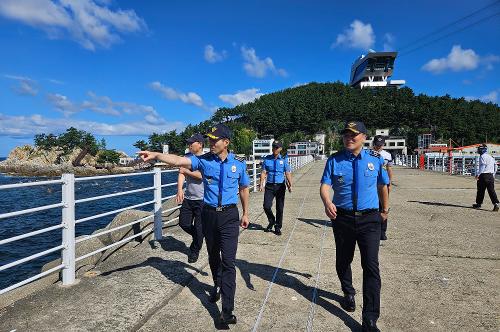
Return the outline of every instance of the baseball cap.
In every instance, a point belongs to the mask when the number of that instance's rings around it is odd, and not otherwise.
[[[367,132],[366,128],[363,122],[357,121],[348,121],[345,126],[343,130],[342,129],[342,134],[344,134],[348,131],[350,131],[356,134],[357,134],[361,133],[366,134]]]
[[[186,142],[189,144],[193,144],[191,143],[197,142],[204,143],[205,141],[205,139],[203,135],[199,133],[196,133],[187,139],[186,138]]]
[[[272,148],[282,148],[283,145],[282,144],[280,141],[273,141],[272,146]]]
[[[373,143],[374,145],[379,146],[383,146],[385,143],[385,139],[384,137],[380,135],[376,135],[374,138]]]
[[[230,139],[232,138],[232,133],[231,131],[226,125],[222,124],[217,124],[216,126],[212,127],[210,132],[204,135],[212,139],[221,139],[225,138]]]

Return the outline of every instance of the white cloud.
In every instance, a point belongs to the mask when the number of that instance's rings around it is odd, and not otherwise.
[[[383,50],[387,52],[388,51],[394,51],[395,36],[390,33],[385,33],[383,39],[384,41],[383,46]]]
[[[19,76],[13,75],[4,75],[4,77],[18,82],[17,86],[13,87],[13,91],[20,95],[29,95],[34,96],[38,94],[37,82],[34,80],[28,77]]]
[[[499,62],[500,62],[500,57],[496,55],[489,55],[485,56],[482,56],[480,60],[481,64],[484,65],[485,69],[487,70],[491,70],[494,68],[493,64]]]
[[[99,96],[93,92],[88,92],[89,99],[80,103],[71,101],[68,97],[60,94],[48,94],[48,100],[56,110],[62,113],[66,118],[76,113],[86,110],[96,113],[118,117],[128,115],[137,115],[142,116],[147,123],[154,125],[159,125],[167,123],[152,106],[144,105],[128,102],[113,101],[109,96]]]
[[[219,99],[233,106],[236,106],[241,104],[245,104],[251,102],[265,94],[258,92],[261,90],[256,88],[252,88],[250,89],[242,90],[238,91],[234,94],[225,94],[219,95]]]
[[[48,94],[47,98],[48,98],[49,103],[58,111],[62,113],[65,117],[68,117],[80,111],[80,106],[74,103],[67,97],[63,95],[59,94]]]
[[[140,135],[149,135],[154,132],[163,132],[170,131],[175,129],[180,130],[186,126],[180,122],[149,123],[142,121],[137,121],[108,124],[108,123],[62,118],[46,118],[40,115],[36,114],[28,116],[15,116],[5,115],[0,113],[0,136],[21,137],[31,136],[41,133],[51,133],[58,134],[63,132],[70,127],[74,127],[91,133],[95,135],[110,135],[117,136]]]
[[[294,88],[307,85],[310,83],[304,82],[297,82],[291,87]]]
[[[223,50],[222,52],[217,52],[211,44],[205,46],[204,55],[205,60],[210,63],[214,63],[222,61],[227,57],[227,51]]]
[[[498,100],[498,96],[500,92],[500,89],[495,89],[497,90],[494,90],[485,95],[481,96],[482,97],[469,96],[463,97],[467,100],[479,100],[484,102],[487,103],[491,102],[496,104]]]
[[[474,50],[470,49],[464,49],[459,45],[454,45],[451,50],[447,57],[437,59],[433,59],[426,63],[422,68],[422,70],[437,74],[441,73],[447,70],[451,70],[456,72],[476,69],[479,65],[480,61],[480,57]]]
[[[345,29],[343,33],[337,35],[336,41],[332,45],[332,47],[342,46],[366,50],[370,49],[374,45],[375,41],[375,35],[372,27],[370,23],[365,24],[359,20],[355,20],[350,24],[350,28]]]
[[[244,61],[243,67],[245,71],[248,75],[253,77],[262,78],[266,76],[268,71],[269,71],[276,75],[284,77],[288,76],[286,70],[275,67],[273,60],[269,57],[264,58],[266,59],[261,59],[258,57],[254,48],[248,48],[242,45],[241,51]]]
[[[176,90],[170,87],[162,85],[160,82],[156,81],[149,84],[150,88],[161,93],[164,98],[171,100],[180,100],[185,103],[194,105],[199,107],[203,107],[204,105],[202,98],[197,94],[193,92],[184,93]]]
[[[113,10],[107,7],[108,3],[102,1],[86,0],[60,0],[56,1],[46,0],[1,0],[0,5],[0,15],[23,23],[44,30],[51,39],[61,38],[69,36],[85,48],[93,51],[98,47],[108,48],[112,45],[121,41],[120,34],[143,31],[147,29],[144,20],[136,15],[134,10]]]

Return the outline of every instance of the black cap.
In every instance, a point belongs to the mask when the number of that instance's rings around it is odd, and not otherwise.
[[[383,146],[385,143],[385,139],[384,137],[380,135],[376,135],[374,138],[373,143],[375,146]]]
[[[283,145],[282,144],[280,141],[275,140],[274,142],[273,140],[272,147],[273,148],[282,148]]]
[[[342,132],[342,134],[346,133],[348,131],[352,132],[356,134],[357,134],[361,133],[366,134],[367,132],[366,128],[363,122],[355,121],[348,121],[345,126]]]
[[[209,133],[205,134],[205,136],[210,138],[213,139],[223,139],[225,138],[230,139],[232,138],[232,134],[231,130],[225,125],[223,124],[219,124],[214,127],[212,127]]]
[[[192,135],[192,136],[185,140],[189,144],[191,144],[195,142],[204,143],[205,141],[205,139],[203,135],[199,133],[196,133]]]

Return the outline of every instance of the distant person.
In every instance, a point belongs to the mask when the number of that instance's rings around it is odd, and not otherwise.
[[[378,135],[374,137],[373,144],[373,150],[379,153],[379,154],[384,160],[384,167],[388,173],[389,179],[389,183],[387,186],[389,194],[391,190],[391,186],[393,179],[393,173],[392,169],[393,163],[392,155],[388,152],[382,149],[385,144],[385,140],[384,136]],[[388,221],[386,218],[381,224],[381,240],[387,240],[387,231]],[[382,207],[380,203],[380,208],[382,211]]]
[[[193,171],[180,166],[177,184],[177,191],[176,202],[182,205],[180,209],[179,220],[179,226],[187,233],[191,235],[192,241],[188,258],[188,263],[195,263],[198,259],[200,250],[203,243],[203,237],[201,217],[203,203],[204,191],[202,179],[202,175],[200,171]],[[199,156],[203,154],[203,148],[205,139],[203,135],[196,133],[186,140],[190,152],[185,157],[191,157],[192,155]],[[186,190],[184,194],[183,187],[185,181],[186,183]]]
[[[210,292],[209,301],[215,303],[222,297],[222,312],[219,323],[224,324],[236,324],[237,319],[233,312],[236,287],[236,274],[235,263],[239,232],[239,226],[247,228],[249,224],[249,177],[246,171],[246,162],[227,150],[233,133],[223,124],[219,124],[206,134],[209,140],[211,152],[198,156],[182,157],[175,155],[140,150],[139,154],[144,161],[159,160],[168,164],[201,172],[204,185],[204,203],[202,211],[202,226],[208,253],[210,270],[211,270],[214,286]],[[240,221],[237,205],[239,195],[243,213]]]
[[[357,242],[361,258],[361,264],[363,271],[363,290],[362,331],[378,332],[377,321],[380,315],[380,304],[381,282],[379,267],[379,249],[381,233],[380,223],[387,218],[389,210],[388,189],[389,179],[384,166],[383,158],[379,156],[377,152],[363,149],[363,144],[367,133],[365,125],[361,122],[352,121],[347,123],[342,133],[344,149],[332,155],[326,163],[321,182],[320,193],[325,209],[325,213],[331,220],[334,234],[336,250],[336,269],[344,296],[340,303],[341,307],[348,312],[354,312],[356,308],[355,299],[356,292],[352,284],[352,273],[351,266]],[[330,195],[330,189],[334,190],[333,202]],[[383,209],[379,212],[379,201]]]
[[[478,147],[477,151],[480,156],[479,159],[479,170],[476,176],[477,184],[477,189],[476,202],[473,206],[473,208],[480,209],[483,202],[485,194],[485,190],[487,189],[490,198],[494,206],[492,211],[499,212],[499,202],[494,188],[495,176],[498,170],[498,166],[495,160],[492,156],[487,153],[487,144],[483,144]]]
[[[263,191],[265,188],[263,207],[269,222],[265,230],[267,232],[271,232],[274,226],[274,232],[277,236],[282,234],[281,230],[283,225],[283,213],[286,189],[287,186],[289,192],[292,192],[292,184],[291,169],[288,161],[288,157],[281,155],[282,147],[282,143],[278,141],[274,141],[272,145],[272,151],[273,153],[265,157],[262,163],[262,170],[260,180],[259,191]],[[276,198],[276,216],[273,215],[272,209],[273,199]]]

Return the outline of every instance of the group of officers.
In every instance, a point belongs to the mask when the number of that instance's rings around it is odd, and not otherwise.
[[[249,187],[250,183],[245,161],[228,150],[232,135],[230,129],[221,123],[204,135],[196,134],[188,139],[189,154],[182,156],[146,151],[138,152],[144,161],[161,161],[179,168],[177,203],[182,204],[178,223],[192,238],[188,260],[191,264],[197,261],[204,237],[207,248],[210,268],[214,284],[208,300],[213,303],[222,298],[221,324],[236,324],[237,320],[233,313],[236,284],[235,262],[238,242],[239,227],[247,228],[249,224]],[[362,122],[353,121],[347,123],[342,133],[344,149],[334,154],[328,159],[321,180],[320,195],[324,205],[326,215],[331,219],[336,246],[336,269],[344,295],[340,304],[344,310],[351,312],[355,310],[355,291],[353,287],[351,268],[356,242],[360,249],[363,272],[363,331],[379,331],[376,324],[380,314],[380,291],[381,285],[378,260],[380,239],[386,239],[386,228],[389,209],[389,198],[392,158],[382,150],[383,137],[375,137],[374,150],[363,150],[363,144],[368,131]],[[283,211],[286,191],[292,192],[291,169],[287,157],[281,155],[282,147],[281,142],[275,141],[272,146],[273,153],[263,159],[259,190],[264,192],[264,202],[263,207],[269,222],[264,231],[280,235],[283,224]],[[202,153],[206,138],[210,147],[210,152]],[[276,199],[276,216],[271,210],[273,199]],[[238,197],[241,202],[242,214],[241,219],[237,206]],[[182,189],[185,180],[186,184],[185,194]],[[333,201],[330,194],[332,188],[334,192]]]

